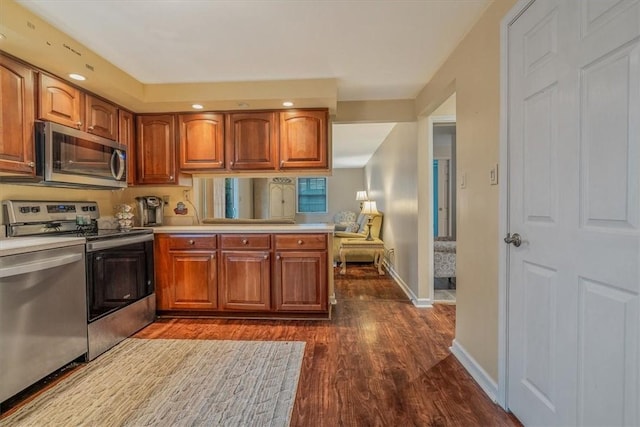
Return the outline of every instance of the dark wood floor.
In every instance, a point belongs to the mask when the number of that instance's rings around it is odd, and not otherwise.
[[[436,305],[431,309],[416,309],[390,278],[380,277],[371,265],[349,266],[348,275],[336,277],[336,293],[338,302],[331,321],[268,321],[193,319],[162,319],[134,335],[140,338],[169,338],[306,341],[306,346],[291,426],[519,426],[518,421],[490,401],[448,350],[454,337],[455,305]]]

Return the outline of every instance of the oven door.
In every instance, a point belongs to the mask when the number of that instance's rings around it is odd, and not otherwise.
[[[154,293],[153,234],[146,235],[118,238],[92,242],[87,245],[87,286],[88,308],[88,321],[91,322]]]

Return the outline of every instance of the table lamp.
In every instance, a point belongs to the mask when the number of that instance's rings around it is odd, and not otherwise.
[[[367,192],[364,190],[360,190],[362,191],[357,191],[356,196],[356,200],[359,201],[360,201],[360,207],[362,210],[363,202],[367,200],[368,200]]]
[[[374,215],[379,215],[376,205],[375,201],[368,200],[363,202],[362,207],[361,213],[368,216],[367,223],[368,231],[367,236],[365,240],[370,241],[374,239],[371,235],[371,228]]]

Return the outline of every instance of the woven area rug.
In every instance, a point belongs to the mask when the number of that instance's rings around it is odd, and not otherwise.
[[[183,426],[190,425],[225,426],[288,426],[290,420],[305,346],[305,342],[179,340],[151,340],[130,338],[71,375],[6,418],[0,420],[0,425],[21,426]]]

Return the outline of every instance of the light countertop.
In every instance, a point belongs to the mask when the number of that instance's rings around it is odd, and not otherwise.
[[[154,233],[244,233],[333,233],[335,225],[331,224],[318,223],[320,224],[230,224],[208,225],[161,226],[153,228]]]
[[[85,244],[85,237],[47,237],[18,237],[3,239],[0,240],[0,256],[6,256],[49,249],[61,248],[62,247]]]

